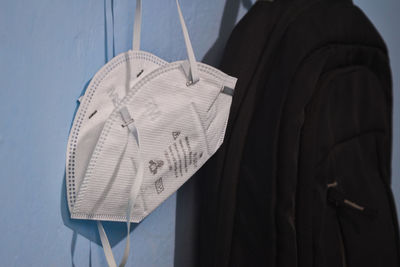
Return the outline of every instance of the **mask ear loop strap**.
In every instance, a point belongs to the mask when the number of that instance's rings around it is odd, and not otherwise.
[[[136,178],[133,187],[131,188],[131,192],[128,204],[127,217],[127,230],[126,245],[124,251],[123,257],[119,266],[120,267],[124,267],[126,264],[129,256],[130,248],[130,237],[129,239],[131,220],[133,208],[141,187],[143,181],[144,171],[143,165],[141,159],[139,159],[139,164]]]
[[[123,267],[126,265],[129,254],[130,246],[130,240],[129,236],[132,212],[135,201],[138,195],[143,181],[144,171],[143,164],[140,155],[140,148],[139,150],[139,158],[138,160],[139,164],[136,178],[130,192],[127,211],[127,230],[126,245],[124,250],[124,254],[119,267]],[[197,64],[192,46],[189,35],[178,0],[176,1],[178,12],[186,47],[190,68],[190,72],[188,85],[196,84],[199,80],[198,69]],[[141,15],[141,7],[142,3],[141,0],[137,0],[136,5],[133,34],[132,49],[135,50],[140,50]],[[102,223],[98,220],[97,224],[100,237],[107,261],[110,267],[115,267],[117,266],[113,255],[111,247]],[[129,130],[129,136],[134,137],[139,147],[137,130],[132,120],[127,126]],[[124,117],[125,122],[129,122],[127,118],[129,115],[127,110],[123,108],[121,112],[122,117]],[[129,138],[126,144],[128,147]]]
[[[107,262],[109,266],[110,267],[117,267],[112,251],[107,235],[101,222],[99,221],[97,221],[97,225],[100,238],[103,248]]]
[[[132,50],[136,51],[140,51],[141,33],[142,11],[142,0],[137,0],[136,3],[136,7],[134,17],[133,33],[132,44]]]
[[[176,0],[177,7],[178,11],[184,39],[187,51],[187,54],[190,66],[190,75],[189,80],[187,85],[191,85],[197,83],[199,80],[198,69],[192,45],[190,39],[189,35],[183,16],[178,0]]]
[[[180,5],[178,0],[176,0],[177,8],[184,39],[186,47],[188,59],[190,67],[190,72],[188,85],[196,84],[199,80],[198,69],[192,45],[190,39],[186,24],[184,20]],[[136,6],[134,18],[133,32],[132,45],[132,50],[136,51],[140,51],[141,34],[142,12],[142,0],[136,0]]]
[[[132,215],[133,208],[143,182],[144,173],[144,169],[140,149],[139,150],[137,162],[139,162],[137,167],[136,178],[131,188],[128,204],[126,218],[127,234],[126,239],[126,243],[122,260],[118,267],[124,267],[126,264],[129,256],[130,246],[130,238],[129,238]],[[98,230],[105,255],[109,266],[112,267],[117,267],[112,251],[110,244],[103,226],[101,222],[97,221]],[[129,141],[133,137],[139,148],[139,141],[137,128],[135,126],[134,121],[130,116],[129,112],[126,107],[125,107],[120,110],[120,112],[126,124],[123,126],[128,128],[128,138],[125,146],[129,146]]]
[[[131,214],[143,180],[143,175],[144,171],[142,163],[139,163],[137,175],[134,183],[131,189],[131,192],[128,203],[126,224],[127,228],[126,244],[125,247],[123,257],[118,267],[124,267],[126,264],[129,256],[130,248],[130,238],[129,236],[130,232],[131,218],[132,218]],[[103,226],[101,222],[97,220],[97,225],[101,241],[107,262],[110,267],[117,267],[110,244]]]
[[[105,28],[106,48],[106,63],[114,57],[115,57],[115,47],[114,26],[114,0],[104,0],[105,16]]]

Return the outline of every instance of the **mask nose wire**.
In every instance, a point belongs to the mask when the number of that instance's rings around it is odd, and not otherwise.
[[[126,239],[126,243],[122,260],[118,267],[124,267],[126,264],[129,256],[130,246],[130,240],[129,235],[132,216],[132,211],[136,200],[143,182],[144,171],[144,167],[140,150],[138,132],[133,119],[131,117],[127,108],[123,107],[120,112],[125,124],[121,126],[128,128],[128,140],[125,145],[125,147],[129,145],[130,140],[134,139],[139,148],[138,158],[137,158],[136,162],[138,162],[137,168],[136,177],[131,188],[128,203],[126,218],[127,234]],[[101,241],[108,265],[111,267],[117,267],[107,235],[101,222],[97,220],[97,225]],[[135,166],[134,162],[131,163]]]

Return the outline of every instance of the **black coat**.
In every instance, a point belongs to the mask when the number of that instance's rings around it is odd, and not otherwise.
[[[221,66],[222,70],[238,79],[224,144],[201,170],[201,209],[199,266],[208,267],[247,266],[287,267],[334,266],[366,267],[371,266],[400,266],[398,225],[390,186],[391,168],[392,98],[391,77],[386,46],[373,26],[361,11],[348,0],[278,0],[274,2],[257,2],[235,28],[228,42]]]

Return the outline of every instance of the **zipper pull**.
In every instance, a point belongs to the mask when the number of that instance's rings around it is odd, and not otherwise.
[[[377,209],[368,208],[357,203],[346,198],[343,192],[338,189],[338,183],[335,181],[334,183],[328,184],[328,193],[327,191],[328,201],[330,202],[339,208],[344,207],[349,208],[362,214],[365,215],[372,217],[376,217],[377,213]]]

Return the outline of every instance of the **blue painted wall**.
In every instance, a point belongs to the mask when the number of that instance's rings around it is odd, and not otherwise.
[[[2,215],[0,219],[0,250],[1,266],[72,266],[72,257],[76,266],[106,266],[102,248],[96,244],[96,230],[92,224],[70,221],[66,212],[63,191],[63,186],[66,142],[77,99],[90,79],[106,61],[104,1],[96,0],[79,1],[43,0],[32,1],[15,0],[2,2],[0,11],[0,210]],[[175,225],[187,237],[179,241],[180,246],[176,253],[178,266],[191,266],[193,251],[189,240],[193,231],[193,183],[188,183],[180,193],[178,206],[188,214],[176,220],[176,194],[135,228],[131,237],[133,245],[129,266],[142,267],[161,266],[165,267],[174,266]],[[226,38],[234,24],[246,11],[240,0],[180,0],[198,59],[205,59],[208,63],[216,64]],[[399,24],[400,1],[396,0],[375,1],[371,0],[356,1],[373,21],[387,42],[391,55],[394,78],[395,98],[395,118],[393,169],[393,187],[400,204],[400,142],[400,102],[400,45]],[[145,0],[144,5],[142,48],[170,61],[186,58],[177,16],[175,1],[155,0]],[[115,54],[128,50],[130,46],[135,0],[114,0],[115,34]],[[112,238],[115,244],[123,237],[123,225],[107,227],[112,233]],[[120,242],[114,248],[117,258],[121,257],[124,243]],[[79,232],[75,243],[72,229]]]
[[[392,165],[392,186],[395,196],[397,207],[397,214],[400,215],[400,15],[400,1],[396,0],[375,1],[373,0],[356,0],[355,3],[367,14],[386,42],[389,52],[391,62],[393,81],[393,93],[394,103],[393,118],[394,122],[393,127],[393,142]]]

